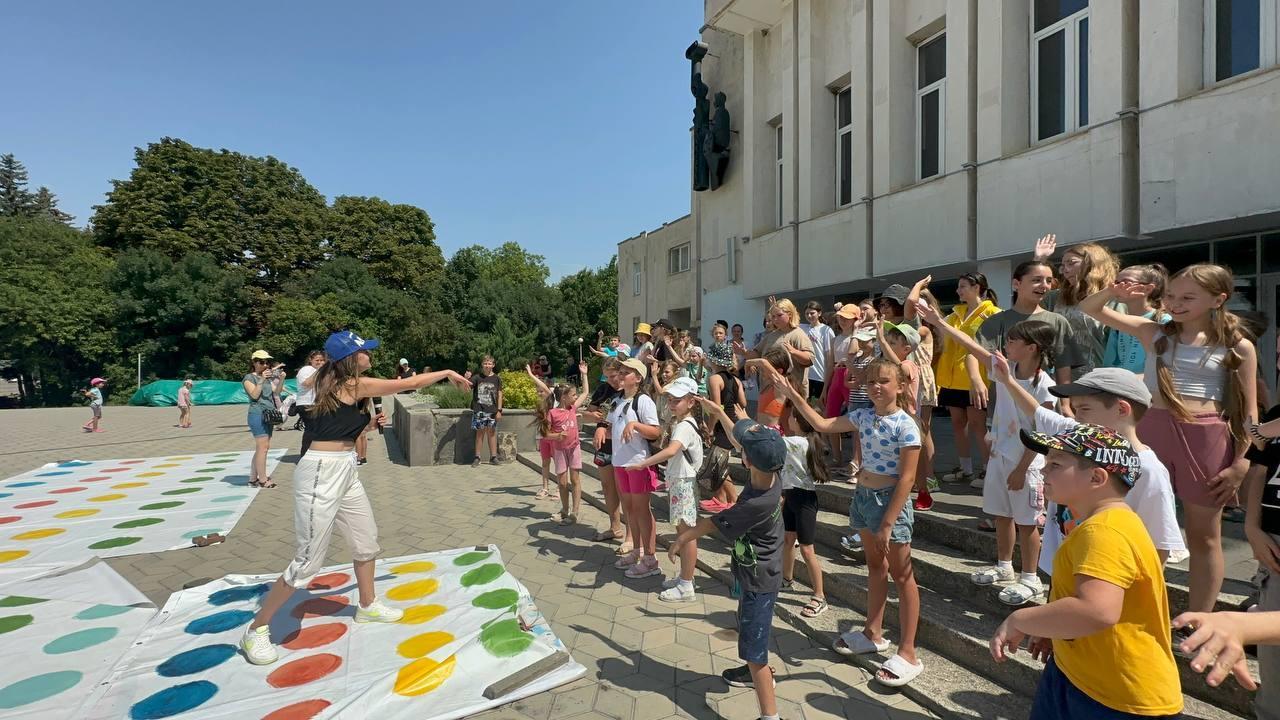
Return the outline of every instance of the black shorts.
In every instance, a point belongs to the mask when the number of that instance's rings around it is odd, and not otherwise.
[[[798,542],[802,545],[813,545],[816,538],[818,499],[817,492],[798,488],[791,488],[783,492],[784,500],[782,511],[785,532],[796,532]]]
[[[817,399],[821,397],[825,385],[824,381],[811,379],[810,377],[809,382],[809,388],[808,399]]]
[[[963,409],[971,406],[971,399],[969,391],[950,388],[939,388],[937,399],[937,407],[959,408]]]

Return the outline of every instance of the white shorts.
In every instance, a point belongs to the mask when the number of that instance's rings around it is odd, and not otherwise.
[[[1035,462],[1027,473],[1027,480],[1022,490],[1012,491],[1008,488],[1008,477],[1020,459],[1009,459],[997,454],[992,454],[989,459],[983,489],[983,510],[990,516],[1012,518],[1016,525],[1033,526],[1038,524],[1044,512],[1042,462]]]
[[[354,451],[318,451],[310,448],[297,463],[293,478],[295,505],[295,525],[297,549],[293,560],[283,573],[283,580],[293,588],[305,588],[324,565],[335,524],[346,539],[354,561],[373,560],[380,552],[372,508],[357,473],[357,459]]]

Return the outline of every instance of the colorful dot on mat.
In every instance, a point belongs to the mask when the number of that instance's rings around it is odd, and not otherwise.
[[[0,516],[0,525],[8,524],[14,522],[21,520],[21,516]]]
[[[462,554],[453,560],[453,564],[457,566],[466,566],[474,564],[487,558],[493,553],[490,551],[473,551]]]
[[[42,598],[38,598],[16,595],[11,595],[0,600],[0,607],[19,607],[47,602],[49,600]]]
[[[226,610],[218,612],[190,621],[185,627],[185,632],[193,635],[212,634],[224,632],[241,626],[251,621],[256,613],[245,610]]]
[[[348,609],[350,601],[346,596],[337,595],[309,599],[302,602],[293,608],[291,615],[297,619],[304,619],[312,617],[323,617],[336,615]]]
[[[196,470],[196,472],[204,473],[206,472],[221,473],[226,471],[226,468],[218,467],[207,467]]]
[[[162,476],[166,473],[159,471],[152,471],[150,472],[145,472],[137,474],[136,477],[142,478],[157,477]]]
[[[502,565],[497,563],[489,563],[475,568],[463,574],[459,581],[463,587],[470,587],[489,583],[501,576],[505,571]]]
[[[315,681],[330,674],[339,668],[342,663],[342,658],[337,655],[325,653],[305,657],[291,661],[274,670],[267,676],[266,680],[269,685],[276,688],[283,688],[294,687]]]
[[[0,493],[0,499],[12,496],[14,494],[12,493]]]
[[[216,591],[208,596],[207,601],[211,604],[217,606],[254,599],[268,592],[270,585],[266,583],[252,585],[231,587]]]
[[[229,516],[235,514],[236,510],[215,510],[202,513],[196,516],[197,519],[210,519]]]
[[[35,477],[46,477],[66,475],[72,474],[72,471],[63,470],[65,471],[53,471],[36,474]]]
[[[96,482],[111,479],[109,476],[94,476],[96,477],[83,478],[80,482]]]
[[[124,467],[120,468],[113,468],[105,469],[101,472],[112,473],[125,472],[130,470],[131,468]]]
[[[44,529],[33,530],[20,533],[13,536],[11,540],[38,540],[58,535],[66,532],[65,528],[42,528]]]
[[[180,480],[181,483],[190,483],[205,482],[213,479],[213,476],[200,476],[196,477],[188,478]]]
[[[165,458],[166,461],[182,461],[189,460],[193,459],[193,456],[177,456],[173,457]]]
[[[134,465],[142,463],[146,461],[142,459],[133,459],[129,460],[123,460],[118,462],[123,465]]]
[[[476,607],[495,610],[509,608],[515,605],[519,599],[519,595],[515,590],[507,588],[503,588],[483,593],[472,600],[472,605]]]
[[[533,641],[533,636],[521,628],[519,620],[513,618],[487,625],[481,632],[480,639],[482,646],[493,656],[503,658],[516,656],[525,651]]]
[[[79,671],[64,670],[33,676],[0,688],[0,709],[12,709],[44,700],[72,688],[80,682],[83,676]]]
[[[136,481],[134,482],[128,482],[120,483],[110,486],[113,489],[130,489],[148,486],[150,483],[143,481]]]
[[[139,542],[143,539],[139,537],[126,537],[128,536],[105,539],[94,543],[88,546],[91,549],[97,550],[102,549],[109,549],[127,546]]]
[[[174,716],[196,708],[209,700],[218,690],[218,686],[209,681],[201,680],[170,687],[155,693],[133,705],[128,713],[131,720],[157,720]]]
[[[140,527],[144,527],[157,524],[164,522],[164,518],[139,518],[126,521],[113,525],[114,529],[128,529]]]
[[[392,690],[397,694],[410,697],[423,695],[436,689],[453,673],[455,665],[455,656],[451,655],[442,662],[437,662],[428,657],[423,657],[404,666],[398,673]]]
[[[122,614],[135,609],[127,606],[123,606],[104,604],[97,604],[76,614],[74,618],[80,620],[95,620]]]
[[[280,645],[291,650],[301,650],[317,648],[330,643],[342,637],[347,631],[348,625],[341,622],[332,622],[305,627],[288,635]]]
[[[15,615],[0,617],[0,635],[19,629],[28,625],[34,620],[33,616],[28,614]]]
[[[101,512],[99,508],[83,508],[70,510],[58,513],[53,517],[61,519],[72,519],[92,516]]]
[[[416,659],[427,655],[456,640],[452,634],[441,631],[432,631],[419,634],[403,641],[397,647],[397,653],[408,659]]]
[[[187,488],[178,488],[162,492],[161,494],[165,496],[183,495],[201,491],[204,488],[196,487],[189,487]]]
[[[10,483],[4,487],[8,488],[20,488],[44,485],[48,483],[44,481],[25,481],[21,482]]]
[[[13,561],[29,555],[29,551],[25,550],[11,550],[7,551],[0,551],[0,563],[5,563]]]
[[[46,644],[43,648],[45,653],[53,655],[79,651],[108,641],[115,637],[119,631],[116,627],[98,627],[78,631],[64,635]]]
[[[416,600],[433,593],[439,588],[439,581],[433,578],[429,578],[407,582],[397,585],[387,590],[386,598],[396,601]]]
[[[220,534],[221,530],[217,528],[206,528],[187,532],[181,536],[185,539],[192,540],[198,537],[217,533]]]
[[[127,497],[127,495],[123,493],[113,493],[89,498],[89,501],[94,502],[109,502]]]
[[[264,716],[261,720],[309,720],[330,706],[330,702],[323,699],[315,699],[313,700],[301,701],[278,709]]]
[[[208,464],[214,465],[219,464],[224,464],[234,462],[234,458],[227,458],[225,459],[215,459],[208,462]]]
[[[191,649],[180,653],[164,661],[157,667],[156,672],[163,677],[178,677],[204,671],[219,665],[237,654],[236,646],[229,644],[216,644]]]
[[[349,583],[351,579],[350,575],[344,572],[334,572],[317,576],[308,584],[307,589],[312,590],[333,589]]]
[[[167,509],[177,507],[186,503],[183,501],[165,501],[163,502],[152,503],[138,507],[141,510],[149,511]]]
[[[73,460],[60,463],[56,466],[61,467],[82,467],[87,466],[92,464],[92,461],[81,461]]]
[[[81,486],[72,486],[70,487],[60,488],[48,491],[51,494],[67,494],[85,491],[89,488]]]
[[[155,468],[167,468],[178,467],[181,465],[177,463],[162,463],[164,464],[159,464],[152,466]]]
[[[404,614],[399,622],[403,624],[420,624],[428,621],[443,614],[447,608],[441,605],[430,604],[409,607],[404,609]]]
[[[410,573],[427,572],[435,569],[437,565],[428,561],[415,561],[411,562],[399,564],[390,568],[390,571],[394,573]]]
[[[39,500],[41,501],[36,501],[18,504],[13,507],[16,509],[27,509],[43,507],[56,504],[57,500]]]
[[[249,496],[243,495],[232,495],[230,496],[223,496],[214,498],[209,502],[218,503],[240,501],[249,499]]]

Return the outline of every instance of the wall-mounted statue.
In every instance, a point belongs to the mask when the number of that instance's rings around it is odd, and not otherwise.
[[[695,100],[693,124],[692,163],[693,191],[715,190],[722,184],[728,171],[732,130],[730,114],[725,106],[726,96],[724,92],[716,92],[714,102],[714,111],[708,98],[709,88],[702,78],[701,63],[708,51],[708,46],[700,42],[695,42],[686,50],[685,57],[691,61],[691,91]]]

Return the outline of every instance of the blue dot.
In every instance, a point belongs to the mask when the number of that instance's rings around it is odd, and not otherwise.
[[[0,493],[0,498],[2,498],[9,497],[13,495],[13,493]]]
[[[193,709],[208,701],[218,690],[218,686],[211,682],[202,680],[169,687],[153,694],[133,705],[130,711],[130,719],[135,720],[156,720],[173,716]]]
[[[882,438],[879,442],[882,447],[886,447],[890,445],[890,442],[887,440]]]
[[[188,623],[185,628],[186,633],[195,635],[219,633],[236,628],[251,621],[256,613],[246,610],[226,610],[199,618]]]
[[[38,474],[34,477],[45,477],[67,475],[72,474],[72,471],[53,471],[41,473]]]
[[[251,600],[269,591],[269,584],[264,583],[255,585],[231,587],[216,591],[209,596],[208,601],[211,605],[219,606],[235,602]]]
[[[84,620],[93,620],[100,619],[125,613],[135,608],[127,606],[122,606],[103,604],[99,604],[81,611],[75,615],[75,619]]]
[[[204,671],[212,668],[224,662],[237,654],[237,649],[234,645],[226,644],[217,644],[195,648],[178,654],[161,663],[157,668],[157,673],[164,677],[176,677]]]
[[[22,482],[17,482],[6,485],[7,488],[19,488],[37,486],[46,484],[46,481],[26,481]]]
[[[87,466],[93,463],[89,461],[77,461],[76,460],[63,462],[58,464],[57,467],[80,467]]]

